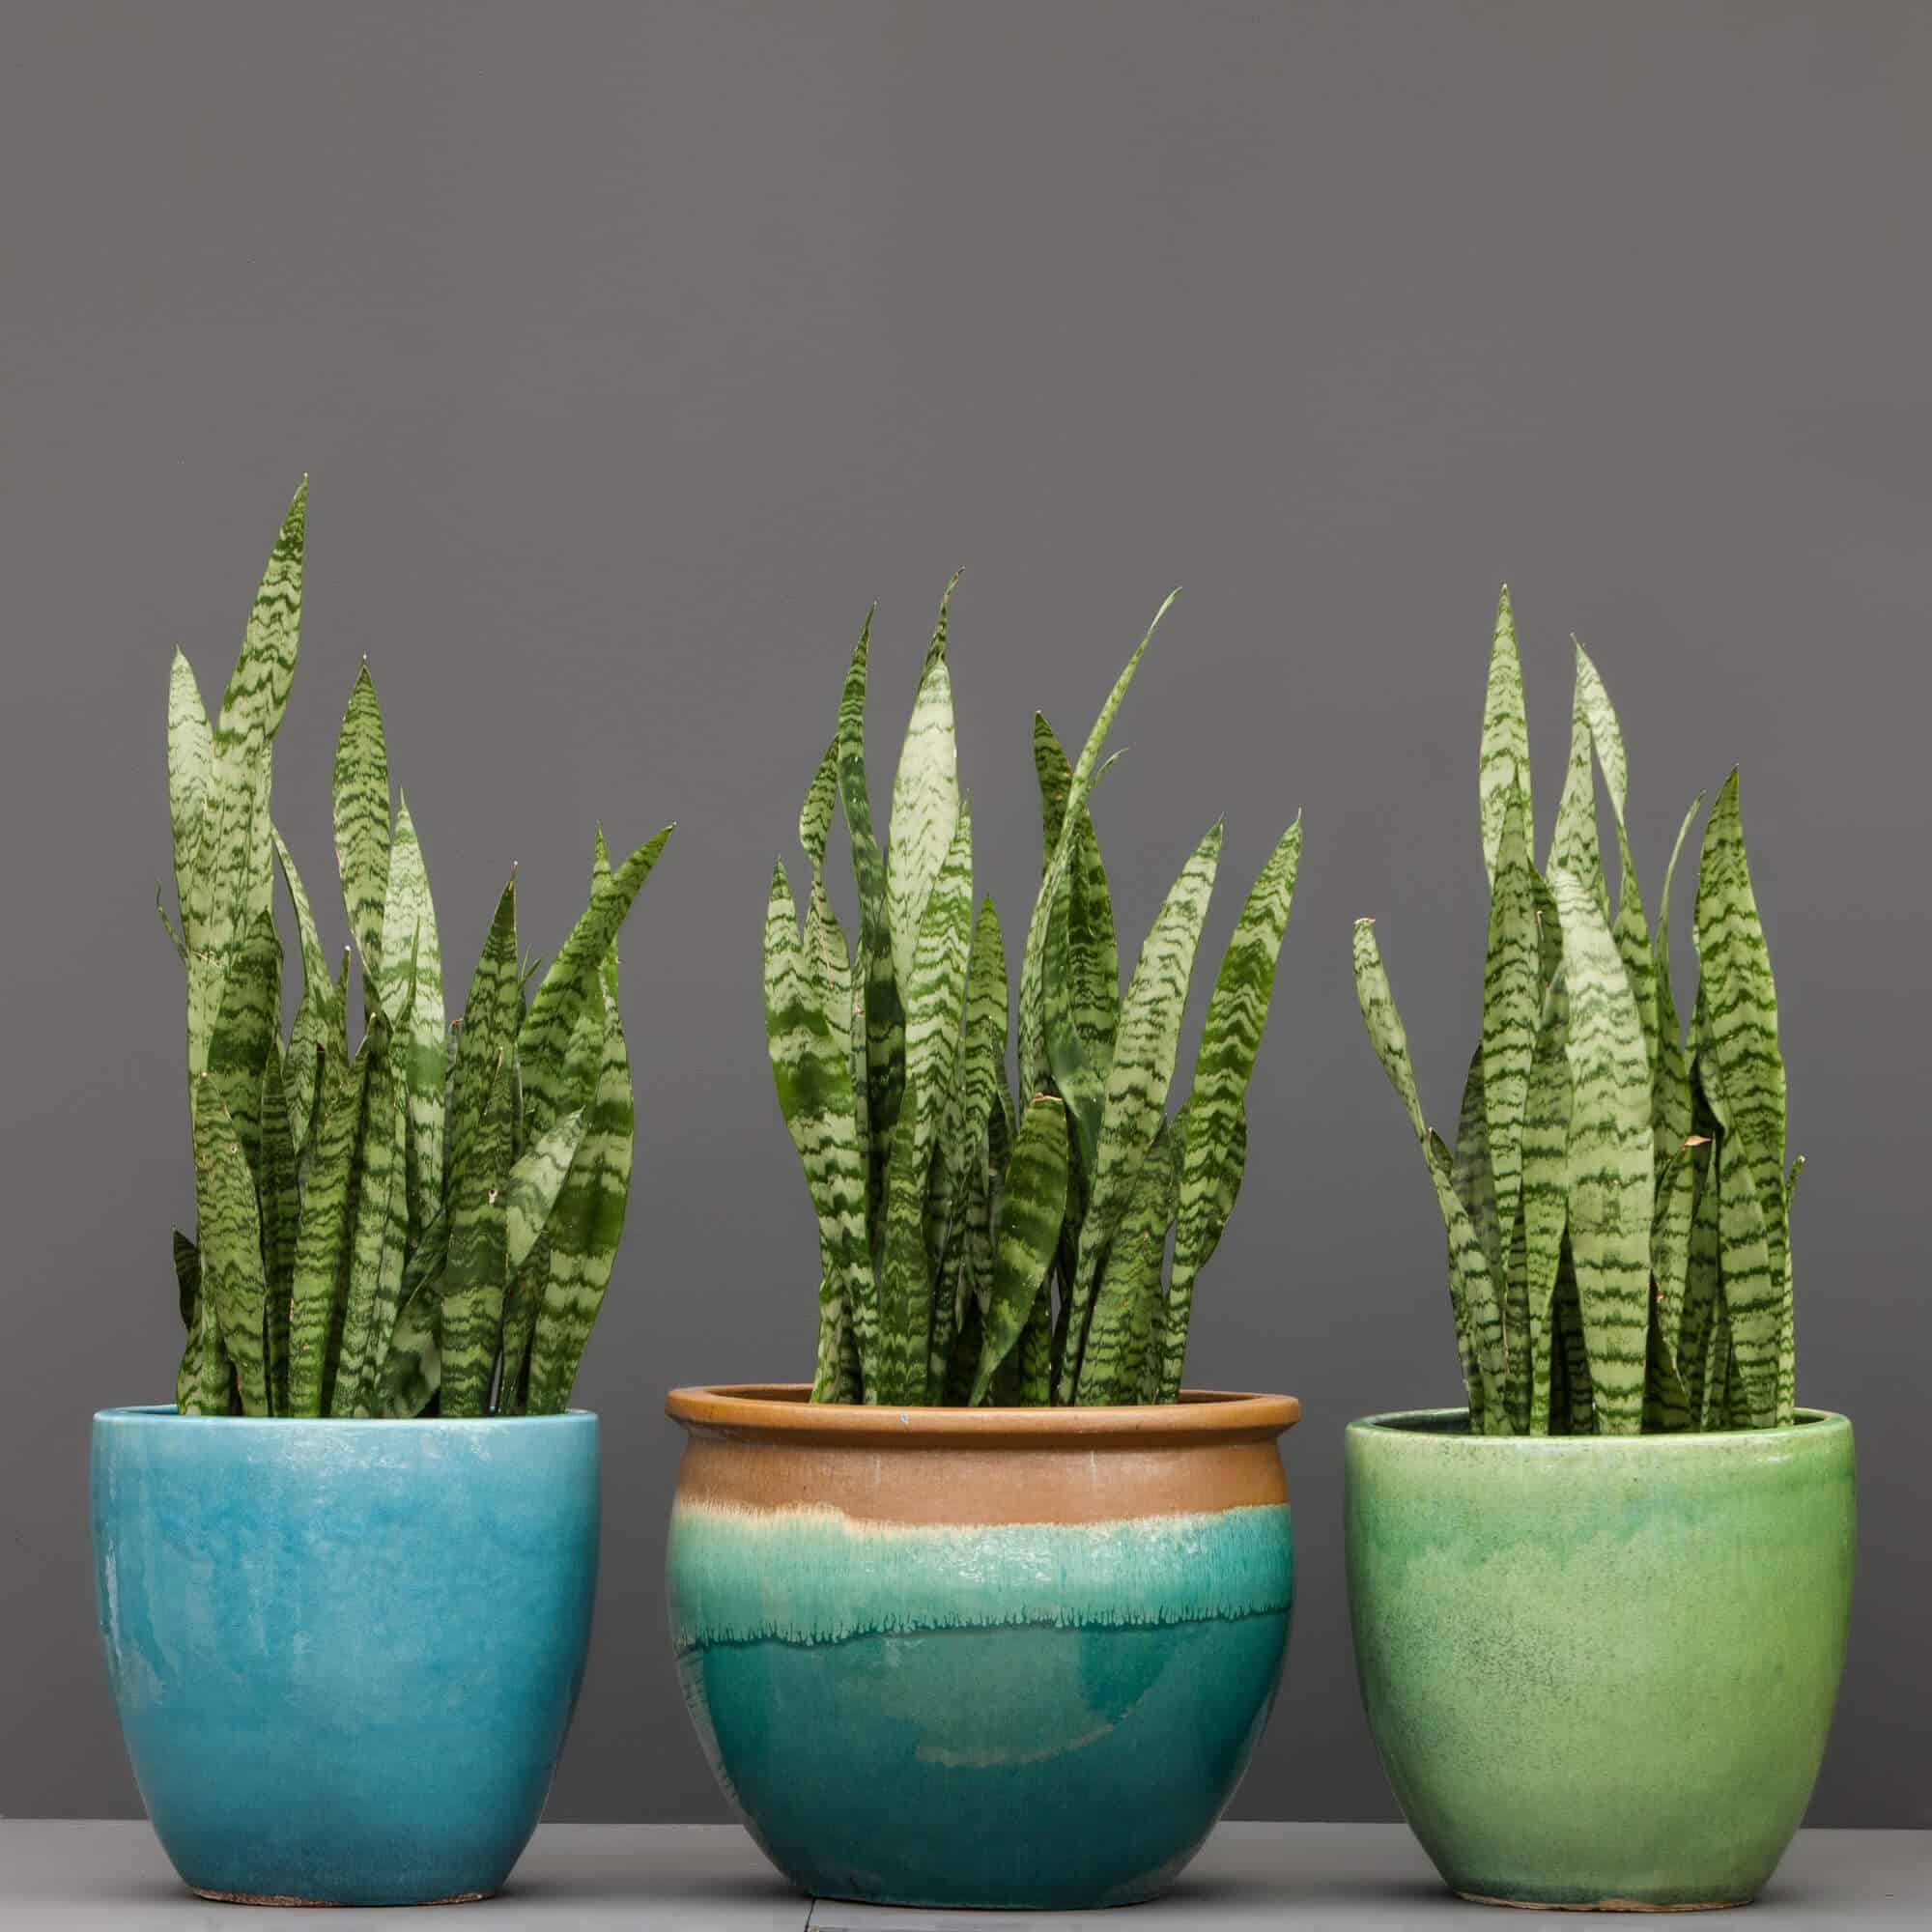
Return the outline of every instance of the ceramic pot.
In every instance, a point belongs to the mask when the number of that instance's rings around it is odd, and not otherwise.
[[[1822,1758],[1844,1658],[1854,1556],[1854,1437],[1845,1417],[1802,1409],[1796,1426],[1765,1431],[1601,1438],[1472,1436],[1461,1409],[1385,1415],[1350,1424],[1346,1440],[1348,1571],[1359,1684],[1382,1763],[1408,1823],[1449,1886],[1465,1896],[1514,1905],[1631,1910],[1696,1909],[1747,1902],[1765,1885],[1800,1824]]]
[[[668,1540],[669,1618],[687,1703],[718,1780],[773,1863],[802,1889],[823,1896],[934,1907],[1072,1908],[1129,1903],[1163,1890],[1203,1843],[1241,1778],[1277,1690],[1288,1637],[1293,1571],[1290,1516],[1277,1438],[1299,1414],[1292,1398],[1188,1393],[1178,1406],[1140,1408],[904,1409],[810,1405],[801,1386],[675,1390],[667,1408],[689,1432]]]
[[[164,1849],[190,1889],[211,1897],[282,1903],[377,1905],[488,1896],[501,1886],[535,1828],[569,1724],[586,1655],[598,1557],[598,1425],[594,1415],[416,1422],[184,1417],[149,1408],[105,1410],[95,1417],[92,1453],[93,1531],[99,1622],[122,1729],[142,1798]]]

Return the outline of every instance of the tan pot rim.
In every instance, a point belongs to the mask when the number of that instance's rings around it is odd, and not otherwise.
[[[1177,1404],[1156,1406],[976,1408],[810,1404],[808,1383],[679,1386],[666,1398],[666,1413],[695,1434],[843,1446],[1033,1448],[1168,1447],[1272,1440],[1299,1420],[1300,1404],[1293,1396],[1185,1389]]]

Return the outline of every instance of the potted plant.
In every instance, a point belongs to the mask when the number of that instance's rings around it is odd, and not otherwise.
[[[534,968],[519,955],[514,873],[496,910],[460,1020],[445,1028],[442,958],[422,847],[405,801],[393,823],[382,716],[365,663],[352,690],[335,760],[332,814],[348,923],[360,963],[361,1041],[351,1054],[349,951],[332,976],[296,864],[270,818],[270,758],[295,671],[304,552],[305,484],[284,522],[213,726],[185,659],[176,655],[168,709],[168,771],[179,926],[160,909],[185,971],[196,1233],[172,1243],[186,1338],[172,1406],[103,1410],[93,1428],[92,1498],[99,1625],[135,1778],[161,1842],[188,1886],[209,1896],[294,1903],[405,1903],[484,1896],[499,1887],[533,1831],[567,1729],[585,1657],[599,1546],[597,1419],[567,1401],[621,1234],[632,1161],[633,1098],[616,996],[615,934],[667,835],[611,867],[598,839],[590,902],[526,1003]],[[272,876],[277,861],[299,939],[301,993],[285,1043]]]
[[[1183,1009],[1221,846],[1217,824],[1187,859],[1121,993],[1110,894],[1089,806],[1105,740],[1142,654],[1136,650],[1071,766],[1043,718],[1033,726],[1043,816],[1042,874],[1018,970],[1018,1104],[1008,1085],[1009,978],[993,902],[974,908],[971,814],[959,790],[943,600],[896,772],[887,840],[875,836],[863,753],[870,617],[845,678],[835,736],[808,788],[799,830],[811,876],[801,927],[782,862],[774,871],[763,941],[766,1027],[781,1109],[801,1155],[819,1231],[818,1351],[811,1385],[677,1389],[668,1409],[690,1432],[668,1535],[669,1615],[688,1704],[718,1779],[779,1869],[817,1894],[935,1906],[1079,1907],[1146,1898],[1169,1884],[1208,1834],[1243,1772],[1280,1679],[1291,1605],[1292,1545],[1278,1437],[1299,1412],[1293,1399],[1181,1390],[1192,1289],[1232,1209],[1245,1156],[1244,1093],[1259,1045],[1299,859],[1300,823],[1289,827],[1249,895],[1208,1006],[1190,1095],[1168,1113]],[[849,831],[860,915],[851,954],[826,887],[826,843],[837,811]]]
[[[1371,923],[1356,924],[1353,970],[1367,1029],[1421,1144],[1449,1238],[1449,1287],[1467,1406],[1370,1417],[1347,1431],[1347,1559],[1360,1686],[1383,1764],[1410,1825],[1453,1889],[1511,1905],[1682,1910],[1748,1901],[1767,1881],[1801,1820],[1826,1742],[1846,1639],[1855,1533],[1850,1423],[1795,1404],[1790,1207],[1800,1162],[1786,1163],[1786,1095],[1775,987],[1746,856],[1736,770],[1721,786],[1702,835],[1693,925],[1700,978],[1682,1030],[1669,949],[1670,883],[1702,798],[1683,821],[1650,930],[1627,837],[1625,745],[1601,676],[1578,643],[1569,766],[1545,869],[1533,867],[1530,771],[1520,663],[1507,590],[1495,624],[1481,745],[1479,816],[1491,895],[1481,1034],[1462,1098],[1454,1148],[1428,1127]],[[1607,795],[1622,871],[1613,916],[1601,854],[1593,754]]]

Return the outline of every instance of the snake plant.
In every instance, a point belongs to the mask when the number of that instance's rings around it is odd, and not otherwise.
[[[781,1109],[801,1157],[820,1236],[819,1328],[812,1400],[914,1405],[1120,1405],[1179,1399],[1195,1281],[1218,1242],[1241,1181],[1246,1147],[1244,1095],[1262,1035],[1300,855],[1299,818],[1280,839],[1247,899],[1209,1003],[1189,1097],[1168,1114],[1183,1010],[1221,849],[1219,823],[1199,841],[1162,905],[1122,995],[1110,892],[1089,806],[1106,738],[1154,627],[1125,666],[1074,762],[1037,714],[1032,739],[1044,822],[1041,876],[1018,968],[1018,1104],[1009,1082],[1010,981],[1001,924],[990,896],[975,908],[971,810],[958,783],[947,628],[953,579],[942,599],[903,743],[883,847],[873,826],[863,748],[872,617],[868,614],[844,681],[835,733],[809,785],[798,827],[811,879],[801,922],[782,859],[774,867],[764,934],[765,1026]],[[849,952],[824,877],[832,817],[843,811],[859,900],[855,948]]]
[[[1544,870],[1534,868],[1527,727],[1513,613],[1505,587],[1493,630],[1479,762],[1479,822],[1491,895],[1480,1041],[1469,1065],[1453,1149],[1427,1125],[1371,921],[1354,927],[1354,975],[1365,1026],[1420,1142],[1447,1232],[1450,1296],[1472,1430],[1492,1434],[1623,1434],[1773,1427],[1795,1419],[1790,1208],[1802,1159],[1785,1166],[1786,1084],[1773,974],[1749,875],[1734,769],[1721,786],[1703,832],[1692,926],[1700,977],[1685,1031],[1670,978],[1669,908],[1677,862],[1704,800],[1686,813],[1665,869],[1654,933],[1646,918],[1626,827],[1628,770],[1620,726],[1596,665],[1577,642],[1569,763]],[[1612,915],[1599,838],[1596,772],[1601,771],[1622,867],[1618,902]]]
[[[365,662],[350,695],[333,768],[333,827],[345,913],[360,969],[361,1041],[350,1051],[349,947],[332,975],[299,873],[271,817],[271,754],[295,671],[301,602],[307,483],[283,522],[213,725],[185,657],[174,657],[167,719],[168,784],[179,927],[158,908],[185,967],[197,1236],[173,1236],[185,1344],[176,1387],[182,1413],[355,1417],[472,1416],[562,1411],[610,1276],[624,1220],[633,1154],[633,1091],[617,1003],[616,932],[668,838],[668,827],[613,868],[598,834],[589,903],[538,984],[519,953],[514,868],[495,912],[460,1019],[446,1027],[441,949],[421,842],[405,798],[393,816],[382,713]],[[285,1042],[274,884],[278,866],[299,941],[301,991]]]

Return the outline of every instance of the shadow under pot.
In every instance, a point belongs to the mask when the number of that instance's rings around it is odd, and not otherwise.
[[[1845,1651],[1855,1540],[1853,1435],[1844,1416],[1801,1409],[1796,1425],[1772,1430],[1604,1437],[1470,1435],[1465,1409],[1389,1414],[1350,1424],[1346,1441],[1348,1574],[1359,1683],[1380,1758],[1408,1823],[1449,1887],[1468,1898],[1518,1906],[1609,1910],[1690,1910],[1746,1903],[1767,1883],[1800,1824],[1823,1756]]]
[[[822,1896],[925,1907],[1075,1908],[1129,1903],[1161,1892],[1200,1848],[1243,1775],[1278,1687],[1288,1635],[1293,1573],[1290,1516],[1277,1438],[1299,1413],[1292,1398],[1188,1394],[1176,1406],[1138,1408],[902,1409],[810,1405],[802,1387],[675,1390],[667,1409],[689,1433],[668,1539],[669,1617],[686,1701],[718,1781],[774,1864],[802,1890]]]
[[[598,1561],[598,1424],[594,1414],[471,1420],[378,1421],[182,1417],[163,1407],[97,1414],[92,1446],[93,1531],[99,1623],[120,1720],[140,1794],[162,1845],[188,1888],[208,1897],[276,1904],[411,1905],[485,1897],[501,1887],[535,1828],[563,1744],[584,1667]]]

